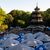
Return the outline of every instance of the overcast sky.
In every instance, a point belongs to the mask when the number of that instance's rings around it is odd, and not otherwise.
[[[37,0],[0,0],[0,7],[4,9],[6,12],[10,12],[11,10],[16,9],[28,11],[33,11],[36,6],[36,4]],[[43,11],[47,9],[48,8],[50,8],[50,0],[38,0],[38,4],[39,8]]]

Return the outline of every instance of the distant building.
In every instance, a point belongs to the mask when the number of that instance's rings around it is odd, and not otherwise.
[[[43,24],[43,20],[40,10],[39,12],[40,8],[37,7],[39,6],[36,6],[35,11],[34,10],[31,14],[32,18],[30,22],[30,24],[27,28],[28,30],[32,30],[32,32],[36,31],[34,32],[39,31],[43,31],[45,27]]]
[[[41,12],[39,10],[41,9],[37,7],[39,6],[36,6],[35,11],[32,12],[31,17],[32,15],[31,23],[29,24],[34,25],[41,25],[43,23],[43,19],[41,15]]]

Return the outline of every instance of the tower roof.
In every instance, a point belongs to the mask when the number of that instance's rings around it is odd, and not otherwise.
[[[37,5],[35,9],[36,10],[38,10],[36,11],[40,10],[40,7],[39,9]]]

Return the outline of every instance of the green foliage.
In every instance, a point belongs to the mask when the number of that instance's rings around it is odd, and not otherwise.
[[[30,12],[26,12],[21,10],[13,10],[9,14],[11,14],[14,17],[13,25],[17,26],[18,25],[22,27],[25,27],[26,26],[29,25],[29,21],[31,17],[31,13]],[[24,25],[23,23],[25,23]],[[19,21],[18,21],[19,20]],[[20,22],[19,21],[20,21]],[[24,21],[24,22],[23,21]]]
[[[21,10],[13,10],[8,14],[11,14],[14,18],[13,25],[15,26],[19,25],[17,26],[26,27],[30,24],[29,23],[31,18],[31,13],[30,12],[26,12]],[[50,22],[50,8],[45,11],[42,11],[43,21],[44,19],[44,23],[46,26],[46,22],[48,26]],[[24,24],[20,21],[19,23],[18,20],[21,20],[25,22],[25,24]]]
[[[49,15],[50,13],[50,9],[49,7],[46,11]]]
[[[6,15],[5,11],[1,8],[0,9],[0,31],[3,31],[9,27],[4,23],[6,16]]]
[[[0,9],[0,13],[1,15],[5,15],[6,14],[4,10],[1,8]]]
[[[30,12],[26,12],[21,10],[13,10],[7,14],[5,12],[1,7],[0,10],[0,31],[4,31],[9,28],[9,27],[14,26],[27,27],[28,26],[31,19],[31,13]],[[41,13],[43,17],[44,23],[46,26],[50,26],[50,9],[49,7],[46,11],[42,11],[42,13]]]
[[[43,18],[44,22],[44,23],[46,26],[50,26],[50,8],[47,9],[47,10],[42,13]]]
[[[4,22],[4,24],[8,25],[8,28],[11,26],[14,19],[11,14],[6,14]]]

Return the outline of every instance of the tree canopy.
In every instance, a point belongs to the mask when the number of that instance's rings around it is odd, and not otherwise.
[[[7,15],[6,13],[1,7],[0,10],[0,31],[4,31],[9,28],[12,27],[17,27],[15,26],[23,27],[27,27],[29,25],[31,17],[31,12],[27,12],[22,10],[14,10],[10,11]],[[46,11],[42,11],[42,13],[41,13],[43,17],[45,27],[46,26],[50,26],[50,9],[49,7]]]

